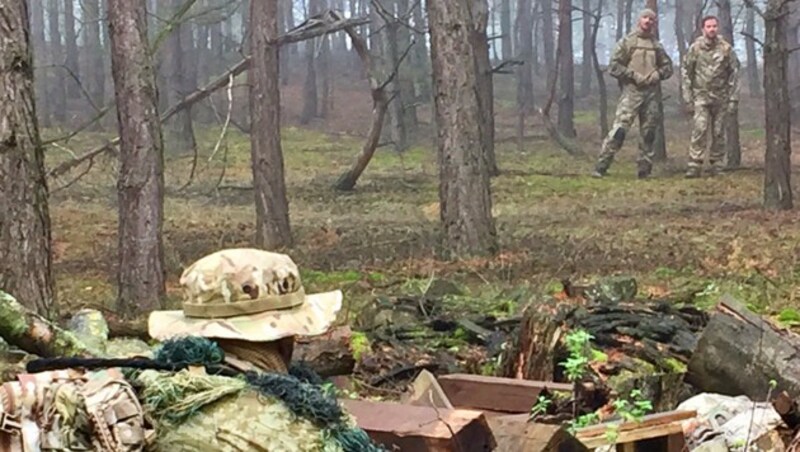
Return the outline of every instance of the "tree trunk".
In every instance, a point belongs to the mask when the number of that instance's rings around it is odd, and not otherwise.
[[[657,126],[656,127],[655,138],[653,144],[654,160],[659,161],[665,161],[667,158],[665,133],[663,97],[660,81],[658,84],[655,101],[658,107],[658,117],[656,121]],[[646,7],[651,9],[656,13],[657,17],[659,13],[657,0],[646,0]],[[659,33],[658,28],[656,28],[656,38],[658,39]]]
[[[402,104],[402,108],[407,137],[407,143],[411,141],[410,137],[414,137],[417,133],[418,119],[416,110],[416,94],[414,84],[414,72],[415,68],[412,65],[413,61],[406,57],[398,68],[397,80],[399,89],[400,100]],[[401,53],[406,51],[411,42],[410,30],[406,27],[401,25],[397,31],[397,40],[398,44],[397,48]],[[402,15],[407,14],[409,7],[409,0],[396,0],[398,13]],[[414,4],[414,8],[420,8],[420,5]]]
[[[66,119],[66,92],[63,65],[65,61],[60,29],[59,8],[59,0],[48,0],[48,9],[47,7],[48,20],[50,59],[50,64],[54,65],[50,70],[51,77],[49,77],[52,91],[50,97],[53,106],[52,115],[52,119],[60,126],[64,126]]]
[[[430,58],[426,44],[424,39],[417,38],[412,51],[413,58],[411,67],[414,72],[414,83],[416,87],[416,95],[415,102],[428,102],[431,98],[431,75]],[[426,30],[427,23],[423,13],[423,7],[421,3],[414,8],[413,19],[416,28],[420,30]]]
[[[0,16],[0,213],[0,289],[24,300],[26,306],[44,315],[50,315],[53,308],[55,294],[51,258],[51,227],[48,204],[48,192],[45,175],[44,154],[40,140],[34,97],[33,65],[27,5],[24,0],[6,0],[1,8],[3,12]]]
[[[674,27],[676,35],[677,46],[679,54],[679,62],[682,66],[684,59],[684,57],[687,51],[687,44],[686,35],[684,31],[685,20],[685,15],[684,2],[678,0],[675,5],[675,14]],[[679,99],[683,99],[682,90],[682,77],[678,76]]]
[[[725,142],[727,157],[726,168],[733,169],[741,167],[741,149],[739,131],[739,116],[738,105],[734,104],[726,120],[725,129]],[[731,11],[731,0],[717,0],[719,18],[721,29],[720,31],[723,38],[729,42],[733,47],[734,43],[734,33],[732,16]]]
[[[162,73],[165,77],[166,87],[162,96],[164,105],[167,106],[174,103],[186,94],[188,65],[185,60],[187,54],[185,46],[189,44],[183,42],[188,36],[185,30],[191,25],[179,19],[179,23],[176,24],[166,39]],[[190,106],[177,114],[168,130],[167,140],[168,148],[180,151],[196,151],[197,144],[195,139]],[[173,17],[182,7],[184,0],[171,0],[166,8],[168,17]],[[212,56],[209,60],[214,65],[218,65],[220,61],[218,56],[213,53],[220,50],[220,42],[215,43],[212,36]],[[221,36],[217,36],[216,41],[220,40]]]
[[[793,399],[800,399],[800,362],[795,358],[800,342],[800,337],[793,333],[777,328],[732,299],[726,298],[716,306],[688,365],[687,381],[699,390],[734,395],[744,395],[754,400],[765,400],[770,391],[776,394],[786,390]],[[770,390],[770,380],[777,382],[777,387]]]
[[[755,43],[752,38],[745,38],[747,61],[747,73],[750,97],[762,97],[761,86],[761,81],[759,75],[758,62]],[[747,7],[746,10],[746,24],[745,22],[746,32],[751,36],[755,37],[755,9]]]
[[[251,1],[250,14],[250,46],[252,50],[251,66],[248,75],[250,87],[251,141],[252,164],[256,211],[256,245],[261,248],[273,250],[292,246],[292,237],[289,218],[289,209],[284,176],[284,164],[281,146],[280,121],[279,56],[279,46],[268,42],[278,37],[278,0]]]
[[[85,36],[86,72],[88,76],[85,80],[88,94],[95,109],[102,108],[105,102],[105,70],[104,51],[101,41],[101,22],[102,18],[100,10],[100,0],[83,0],[83,13],[86,19],[84,23],[85,31]],[[101,121],[96,121],[93,130],[97,131],[102,129]]]
[[[594,50],[592,39],[592,16],[591,14],[592,4],[591,0],[582,0],[582,6],[583,10],[582,15],[582,53],[581,76],[579,97],[588,97],[591,93],[591,84],[593,68],[593,60],[591,56]]]
[[[120,167],[118,181],[119,229],[118,294],[116,305],[118,314],[124,317],[134,317],[138,314],[160,308],[165,294],[164,253],[162,239],[164,183],[163,164],[163,141],[157,106],[157,92],[147,37],[145,0],[107,0],[113,76],[118,117],[120,141]]]
[[[595,23],[592,30],[591,43],[592,60],[598,83],[599,103],[599,122],[601,137],[607,136],[609,132],[608,109],[608,100],[607,89],[604,77],[604,73],[599,61],[596,49],[597,37],[600,26],[600,22],[603,12],[604,0],[598,0],[598,5],[596,13]]]
[[[64,12],[65,38],[66,52],[66,69],[70,72],[67,83],[67,93],[70,99],[77,99],[81,97],[80,84],[81,79],[80,76],[79,57],[75,25],[74,4],[72,0],[66,0],[64,3],[65,7]]]
[[[44,5],[43,0],[29,2],[30,8],[31,44],[34,56],[34,79],[35,87],[34,91],[40,124],[43,128],[51,126],[51,98],[50,94],[51,88],[48,79],[48,74],[53,70],[45,67],[48,59],[48,49],[45,37],[44,12]]]
[[[393,98],[388,106],[391,142],[393,142],[393,147],[397,152],[401,152],[407,149],[408,145],[408,138],[403,107],[404,107],[403,100],[408,99],[401,91],[402,88],[399,83],[399,78],[400,74],[398,73],[387,86],[390,99]],[[398,47],[398,31],[400,24],[393,22],[387,22],[384,29],[385,35],[383,53],[386,61],[382,72],[387,76],[396,68],[398,68],[398,62],[400,57]]]
[[[512,15],[511,10],[511,0],[501,0],[500,13],[500,32],[502,36],[502,59],[509,59],[513,57],[514,53],[512,45],[512,23],[511,19]]]
[[[491,209],[490,174],[485,155],[481,133],[480,99],[477,94],[478,82],[475,72],[476,51],[472,45],[471,31],[474,26],[467,3],[460,0],[440,0],[426,2],[430,26],[434,92],[435,96],[434,106],[437,129],[438,160],[440,171],[439,191],[444,253],[450,258],[495,253],[498,245],[497,236]]]
[[[571,0],[559,0],[559,26],[558,41],[559,51],[562,56],[560,60],[559,77],[558,115],[557,126],[561,135],[568,138],[573,138],[577,136],[574,124],[574,100],[575,96],[574,79],[574,64],[572,38],[572,7]]]
[[[480,107],[479,113],[480,119],[480,132],[483,150],[490,176],[497,176],[499,172],[494,146],[495,127],[494,108],[494,93],[492,67],[489,56],[489,45],[486,31],[489,17],[489,13],[487,0],[471,0],[473,7],[471,11],[472,27],[470,37],[472,41],[472,48],[475,58],[475,71],[477,79],[478,99]]]
[[[300,123],[304,125],[309,123],[317,116],[318,108],[318,104],[317,83],[315,53],[317,40],[323,38],[317,38],[306,41],[304,44],[306,75],[303,87],[303,106],[300,118]]]
[[[555,39],[552,2],[551,0],[538,0],[542,16],[542,37],[546,72],[549,74],[555,71],[554,65],[555,49],[554,43]]]
[[[320,86],[320,99],[321,103],[320,116],[328,119],[333,111],[333,84],[332,77],[331,40],[331,36],[324,36],[320,38],[322,43],[319,61],[319,70],[321,75]]]
[[[632,18],[633,0],[626,0],[625,7],[625,34],[630,33],[632,26]]]
[[[617,12],[616,35],[616,41],[621,40],[625,33],[625,12],[626,0],[617,0]]]
[[[787,75],[788,51],[786,41],[786,22],[788,14],[788,5],[786,0],[768,0],[765,23],[764,74],[766,147],[764,190],[764,207],[771,209],[791,209],[794,204],[790,179],[791,165],[791,135],[790,104]]]
[[[523,61],[523,65],[517,68],[517,103],[518,115],[517,134],[518,150],[523,152],[523,142],[526,117],[532,113],[534,106],[533,75],[532,66],[534,57],[533,52],[533,34],[532,17],[533,9],[531,0],[517,0],[517,14],[515,26],[516,46],[518,53],[517,57]]]

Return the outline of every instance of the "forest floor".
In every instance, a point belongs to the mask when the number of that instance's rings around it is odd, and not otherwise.
[[[338,176],[350,165],[363,140],[351,134],[334,134],[324,128],[345,129],[346,111],[324,126],[297,127],[288,112],[283,142],[292,226],[296,244],[289,252],[299,266],[308,292],[342,288],[347,304],[340,319],[359,329],[365,321],[358,313],[377,297],[426,292],[434,279],[444,279],[459,288],[449,296],[460,312],[513,314],[538,295],[559,290],[559,280],[589,281],[604,276],[622,274],[635,277],[644,296],[661,297],[677,292],[690,294],[699,305],[710,306],[726,291],[764,314],[800,307],[800,231],[797,211],[772,213],[761,209],[763,174],[763,131],[757,111],[742,111],[743,169],[711,178],[683,179],[689,136],[688,121],[668,108],[667,132],[669,161],[657,165],[652,179],[641,181],[635,178],[636,131],[631,134],[608,177],[599,181],[589,176],[600,141],[594,110],[582,110],[575,115],[581,144],[589,156],[574,159],[543,137],[528,140],[521,151],[512,140],[514,119],[505,103],[498,103],[498,160],[503,173],[492,181],[493,210],[502,249],[496,257],[446,262],[438,259],[438,187],[435,149],[428,141],[400,154],[387,147],[379,150],[353,192],[339,193],[330,188]],[[254,222],[248,136],[231,127],[212,161],[208,161],[219,134],[219,127],[197,129],[200,155],[195,181],[184,190],[192,160],[191,153],[167,150],[164,240],[171,307],[178,307],[177,281],[183,268],[197,258],[221,248],[253,245]],[[72,174],[51,183],[51,206],[58,296],[65,307],[112,307],[115,292],[116,230],[115,161],[106,157],[78,182],[63,189]],[[67,145],[78,154],[109,134],[82,133]],[[49,148],[48,166],[70,157],[62,150]],[[544,135],[538,120],[533,117],[530,135]],[[362,97],[351,103],[368,109],[368,100]],[[337,105],[348,105],[346,97]]]

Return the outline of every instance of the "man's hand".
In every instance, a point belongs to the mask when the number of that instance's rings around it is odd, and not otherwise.
[[[658,71],[653,71],[646,77],[645,82],[646,86],[654,85],[659,82],[660,82],[660,75]]]
[[[641,87],[646,86],[647,77],[642,75],[637,72],[633,72],[633,78],[634,82],[637,87]]]

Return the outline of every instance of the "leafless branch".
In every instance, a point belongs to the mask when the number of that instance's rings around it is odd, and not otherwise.
[[[763,47],[764,45],[764,43],[760,40],[751,34],[743,31],[741,31],[740,34],[753,41],[757,43]]]
[[[521,66],[525,64],[524,60],[514,59],[508,59],[501,62],[496,66],[491,69],[491,73],[496,74],[514,74],[513,70],[507,70],[504,68],[515,66]]]
[[[232,90],[234,77],[231,75],[229,79],[229,83],[227,92],[228,104],[228,109],[226,117],[219,137],[211,154],[208,159],[208,162],[211,162],[218,151],[221,143],[225,136],[230,123],[233,106],[233,97]]]

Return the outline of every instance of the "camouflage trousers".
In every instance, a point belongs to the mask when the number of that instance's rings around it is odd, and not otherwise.
[[[695,103],[692,124],[692,131],[688,167],[693,168],[699,168],[703,166],[704,156],[705,151],[709,146],[710,141],[709,162],[711,167],[718,169],[722,166],[725,155],[725,144],[724,140],[725,122],[728,111],[727,106],[716,103],[705,104]]]
[[[596,167],[597,171],[604,172],[610,167],[615,155],[621,148],[628,133],[634,122],[638,118],[640,131],[638,164],[649,168],[652,164],[654,153],[653,145],[655,140],[658,115],[659,111],[656,99],[657,90],[655,88],[640,90],[630,85],[624,87],[617,106],[614,122],[608,136],[604,139]]]

